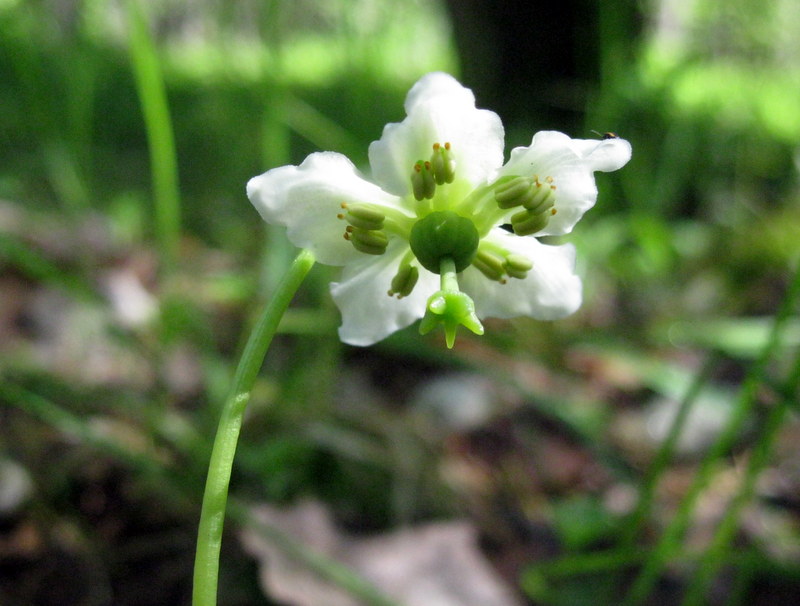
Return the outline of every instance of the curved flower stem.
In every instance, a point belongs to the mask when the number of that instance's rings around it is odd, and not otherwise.
[[[296,291],[315,262],[313,254],[306,250],[301,250],[279,284],[272,298],[250,336],[237,368],[230,394],[224,403],[210,459],[199,525],[195,562],[192,606],[216,606],[219,565],[219,557],[231,471],[243,416],[254,383],[270,343],[277,330],[278,325]]]

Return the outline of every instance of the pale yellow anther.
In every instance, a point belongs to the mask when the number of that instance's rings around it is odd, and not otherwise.
[[[417,201],[421,201],[425,199],[431,200],[434,196],[436,187],[436,182],[430,161],[418,161],[414,164],[411,176],[412,191],[414,196]]]
[[[440,142],[433,143],[433,153],[431,159],[432,172],[437,185],[442,185],[446,183],[451,183],[454,181],[456,164],[451,152],[451,144],[447,141],[443,146]]]

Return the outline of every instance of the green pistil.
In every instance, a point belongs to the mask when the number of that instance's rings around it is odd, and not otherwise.
[[[441,289],[428,298],[426,312],[420,324],[420,334],[426,334],[440,324],[444,326],[447,348],[453,347],[458,326],[463,325],[475,334],[481,335],[485,332],[475,312],[474,303],[470,297],[459,290],[457,278],[456,263],[452,258],[446,257],[441,259],[439,269]]]
[[[442,260],[449,257],[456,265],[456,271],[462,271],[470,265],[477,251],[480,238],[478,231],[471,220],[448,210],[432,212],[416,222],[411,230],[409,240],[410,248],[422,266],[434,273],[439,273]]]

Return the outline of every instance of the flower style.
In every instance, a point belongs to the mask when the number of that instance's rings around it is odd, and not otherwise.
[[[344,267],[340,282],[331,284],[332,294],[344,318],[339,331],[341,340],[352,345],[370,345],[422,318],[419,331],[423,334],[442,323],[448,347],[452,347],[458,325],[483,335],[480,318],[529,316],[549,321],[572,314],[581,304],[581,280],[574,272],[575,251],[573,245],[544,245],[536,237],[567,234],[598,198],[593,172],[619,170],[632,156],[629,142],[610,134],[599,140],[572,139],[556,131],[537,132],[529,146],[512,149],[509,160],[503,164],[504,130],[498,115],[475,107],[474,94],[445,73],[431,73],[417,81],[405,101],[406,119],[386,126],[380,139],[368,147],[372,179],[362,176],[345,156],[331,152],[312,153],[301,165],[275,168],[248,181],[247,195],[265,221],[286,226],[289,239],[297,246],[309,249],[322,263]]]

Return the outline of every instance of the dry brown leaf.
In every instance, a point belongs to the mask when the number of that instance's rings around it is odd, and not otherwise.
[[[256,520],[279,530],[316,552],[347,566],[403,606],[517,606],[521,603],[511,589],[504,585],[480,552],[477,545],[477,534],[470,522],[458,521],[431,523],[368,538],[358,538],[340,532],[334,525],[328,510],[321,504],[309,501],[284,510],[265,505],[252,508],[251,513]],[[361,603],[341,589],[322,579],[302,564],[294,561],[253,528],[246,528],[241,535],[245,549],[260,562],[262,587],[271,597],[295,606],[357,606]]]

